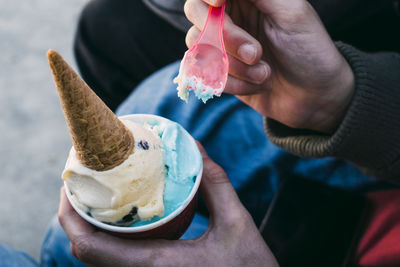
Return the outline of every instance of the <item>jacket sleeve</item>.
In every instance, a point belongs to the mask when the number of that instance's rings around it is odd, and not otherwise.
[[[301,157],[325,157],[332,156],[352,162],[361,168],[366,174],[395,182],[400,183],[400,54],[387,52],[370,54],[359,51],[353,47],[339,42],[335,45],[351,66],[355,76],[355,93],[344,118],[335,133],[327,135],[312,131],[290,128],[270,118],[265,118],[264,122],[267,135],[272,142],[286,150]]]

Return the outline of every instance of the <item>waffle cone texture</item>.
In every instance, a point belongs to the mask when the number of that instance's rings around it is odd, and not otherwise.
[[[113,168],[119,165],[126,160],[133,151],[134,141],[133,135],[127,128],[104,103],[89,87],[80,77],[64,60],[55,50],[48,50],[47,56],[59,96],[66,121],[78,159],[83,165],[90,169],[98,171],[105,171]]]

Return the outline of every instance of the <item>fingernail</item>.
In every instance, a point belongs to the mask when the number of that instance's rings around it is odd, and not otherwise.
[[[248,63],[252,62],[256,57],[257,53],[256,47],[254,45],[247,43],[242,45],[241,45],[238,50],[238,54],[241,59]]]
[[[261,83],[267,78],[268,74],[268,66],[264,63],[260,63],[254,66],[255,67],[250,68],[249,74],[248,74],[250,79],[256,83]]]

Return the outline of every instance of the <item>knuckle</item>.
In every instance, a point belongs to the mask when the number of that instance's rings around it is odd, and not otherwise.
[[[263,57],[263,48],[260,42],[257,41],[255,42],[254,43],[256,51],[256,55],[254,60],[249,64],[251,65],[255,65],[260,62],[260,61]]]
[[[188,35],[190,34],[187,34],[185,39],[185,43],[188,48],[190,48],[192,43],[191,40],[191,36]]]
[[[89,238],[85,235],[81,236],[79,236],[74,239],[71,243],[71,251],[74,256],[78,259],[84,262],[88,262],[90,260],[90,256],[93,249],[93,245]]]
[[[252,95],[261,92],[263,89],[263,85],[250,84],[250,83],[244,80],[233,76],[230,80],[230,82],[227,86],[228,91],[233,94],[238,95],[244,96],[247,95]]]
[[[64,214],[59,212],[57,215],[58,220],[62,228],[63,226],[64,228],[65,222],[65,216]]]
[[[250,214],[244,209],[239,209],[241,210],[236,210],[226,215],[224,223],[228,230],[229,229],[233,232],[239,234],[245,232],[249,225],[249,223],[253,221],[253,220]]]
[[[229,224],[233,226],[240,226],[244,220],[244,218],[243,213],[236,209],[235,210],[231,210],[225,217],[225,223]]]
[[[306,2],[308,1],[296,1],[289,9],[285,6],[281,6],[281,7],[277,9],[279,14],[281,15],[282,22],[286,24],[294,24],[301,23],[306,19],[309,17],[310,10],[310,6]]]
[[[220,183],[225,183],[229,182],[229,179],[228,179],[226,174],[222,168],[211,160],[210,158],[205,158],[204,161],[205,164],[204,164],[207,176],[206,174],[206,177],[211,181],[209,182],[217,184]]]
[[[222,5],[224,1],[222,0],[210,0],[211,4],[214,6],[221,6]]]
[[[247,93],[248,89],[247,91],[248,86],[247,82],[243,81],[245,80],[240,79],[236,78],[238,79],[235,79],[235,86],[234,84],[236,91],[237,89],[237,94],[243,94]]]
[[[224,2],[224,0],[202,0],[205,2],[210,5],[215,6],[221,6]]]
[[[195,9],[194,5],[195,7],[194,1],[196,0],[187,0],[184,5],[184,12],[186,16],[189,20],[189,21],[193,22],[193,13]]]
[[[291,12],[292,10],[292,15],[296,18],[303,18],[308,12],[308,6],[305,2],[301,1],[299,1],[293,6],[292,7]]]
[[[185,40],[187,47],[191,47],[197,38],[199,33],[199,32],[195,26],[192,26],[187,33],[186,36]]]

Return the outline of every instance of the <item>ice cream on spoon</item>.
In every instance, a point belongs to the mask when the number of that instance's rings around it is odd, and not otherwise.
[[[56,51],[49,50],[47,55],[59,95],[64,114],[72,139],[73,146],[71,150],[62,176],[73,196],[73,200],[78,207],[99,221],[114,225],[127,226],[138,220],[149,220],[155,216],[162,216],[164,212],[163,197],[166,171],[164,161],[163,144],[155,129],[129,121],[121,121],[115,115],[62,58]]]
[[[210,6],[208,16],[204,28],[195,43],[185,54],[181,63],[178,76],[172,81],[178,84],[178,96],[187,103],[190,90],[194,92],[197,98],[201,99],[204,103],[215,95],[220,96],[224,89],[227,81],[229,65],[228,58],[225,50],[223,38],[223,26],[225,3],[220,7],[214,7]]]

